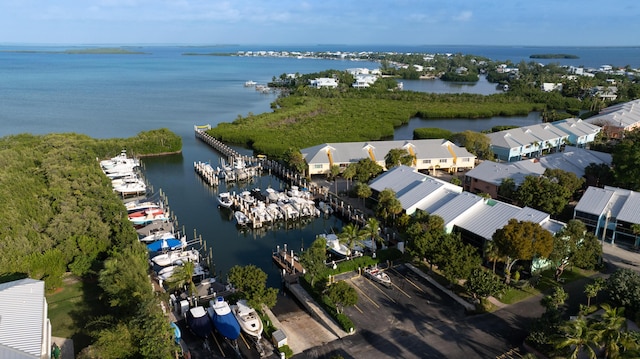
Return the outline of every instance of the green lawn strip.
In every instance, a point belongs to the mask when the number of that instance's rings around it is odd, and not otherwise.
[[[52,293],[46,295],[48,306],[48,314],[52,327],[52,336],[66,338],[70,338],[74,340],[74,349],[79,350],[91,344],[92,341],[90,336],[89,329],[87,325],[91,319],[102,314],[106,313],[101,304],[98,297],[99,290],[97,282],[75,281],[65,282],[64,286]]]

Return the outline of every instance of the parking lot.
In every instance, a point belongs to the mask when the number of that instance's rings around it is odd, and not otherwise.
[[[365,277],[352,274],[344,275],[340,277],[355,288],[359,296],[357,305],[345,308],[345,314],[351,318],[356,328],[356,334],[316,347],[296,356],[296,358],[328,358],[338,353],[345,358],[435,358],[497,357],[514,347],[511,340],[496,332],[514,325],[510,321],[492,314],[469,316],[461,305],[403,265],[399,265],[386,270],[392,281],[392,286],[386,287]]]

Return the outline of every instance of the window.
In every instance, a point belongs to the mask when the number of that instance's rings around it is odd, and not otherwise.
[[[423,160],[423,163],[426,164],[430,164],[431,162],[431,160],[430,159],[427,159]]]
[[[440,159],[439,162],[442,163],[446,163],[449,161],[446,159]]]
[[[462,162],[470,162],[470,158],[464,158],[463,157]]]
[[[323,165],[321,164],[315,164],[314,167],[316,169],[322,169],[323,167]]]

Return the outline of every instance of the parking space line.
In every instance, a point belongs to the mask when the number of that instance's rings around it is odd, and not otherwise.
[[[397,274],[402,277],[408,282],[412,285],[417,289],[423,293],[426,293],[421,287],[416,284],[406,276],[400,273],[394,269],[392,267],[391,271],[392,270]]]
[[[397,303],[394,299],[385,293],[376,283],[371,283],[371,282],[369,283],[384,295],[390,300],[395,303]]]
[[[353,306],[362,314],[364,314],[364,312],[356,305]]]
[[[240,334],[242,335],[240,335],[243,341],[247,347],[247,349],[250,349],[251,348],[244,336],[244,334],[243,336],[241,332]]]
[[[354,288],[364,295],[368,300],[376,306],[376,308],[380,308],[380,306],[373,300],[367,295],[354,283],[353,284],[353,280],[351,280],[352,283]]]
[[[411,298],[411,296],[395,284],[393,282],[392,284],[395,288],[401,292],[406,296],[409,298]]]
[[[211,332],[212,336],[218,347],[223,357],[225,354],[221,346],[216,337],[215,333],[212,330]]]

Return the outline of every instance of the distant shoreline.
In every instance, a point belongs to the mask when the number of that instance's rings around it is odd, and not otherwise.
[[[102,54],[125,55],[132,55],[147,54],[146,52],[134,51],[129,50],[121,48],[85,48],[83,49],[71,49],[60,51],[29,50],[0,50],[0,52],[11,53],[22,53],[35,54],[39,53],[48,54],[97,54],[104,55]]]
[[[533,59],[579,59],[579,56],[570,54],[533,54],[529,56],[529,57]]]

